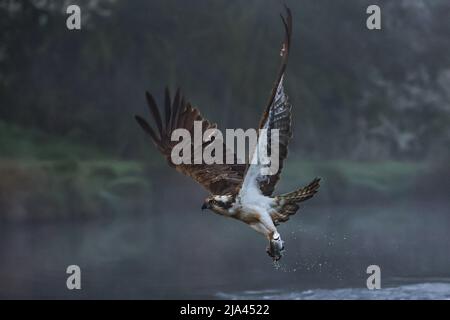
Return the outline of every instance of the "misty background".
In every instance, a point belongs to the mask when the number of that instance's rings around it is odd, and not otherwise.
[[[207,193],[199,185],[171,169],[133,119],[134,114],[149,116],[143,92],[149,90],[161,106],[166,84],[173,92],[180,86],[186,98],[221,129],[256,127],[276,76],[283,29],[279,13],[284,12],[280,0],[214,1],[151,0],[22,1],[0,0],[0,298],[162,298],[223,297],[222,293],[283,288],[286,292],[314,288],[365,287],[367,265],[374,264],[381,266],[383,287],[413,281],[446,281],[450,275],[450,3],[446,0],[351,1],[321,0],[286,1],[293,14],[293,39],[285,86],[293,106],[294,135],[276,195],[304,185],[317,176],[323,178],[319,193],[301,207],[298,214],[279,227],[287,252],[276,269],[265,252],[266,240],[242,223],[199,210]],[[82,269],[82,291],[76,292],[66,290],[66,266],[77,263]],[[382,30],[366,29],[367,7],[373,3],[381,6]],[[66,26],[68,4],[80,5],[82,30],[70,31]]]

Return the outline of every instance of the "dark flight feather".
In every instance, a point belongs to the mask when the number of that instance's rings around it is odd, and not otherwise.
[[[160,114],[155,101],[152,95],[148,92],[146,92],[146,98],[148,106],[148,107],[154,118],[161,137],[162,137],[163,133],[162,128],[162,122]]]
[[[165,90],[165,126],[168,127],[170,122],[171,116],[171,108],[170,93],[168,87],[166,87]]]

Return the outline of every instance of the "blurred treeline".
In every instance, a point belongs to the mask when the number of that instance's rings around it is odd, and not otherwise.
[[[1,120],[89,143],[93,143],[125,157],[139,153],[143,142],[132,120],[132,113],[144,111],[143,91],[148,89],[161,99],[164,85],[181,86],[188,98],[213,120],[223,127],[249,127],[256,124],[271,87],[277,65],[282,26],[278,14],[284,9],[278,0],[232,1],[68,1],[80,5],[82,12],[82,31],[68,31],[65,25],[67,4],[63,1],[4,1],[0,10]],[[444,0],[430,1],[379,1],[382,11],[382,31],[370,31],[365,28],[366,10],[371,1],[288,1],[294,15],[294,34],[292,54],[287,77],[287,90],[295,106],[295,145],[303,148],[307,157],[343,158],[387,158],[412,157],[420,159],[437,156],[450,148],[450,20],[450,2]]]
[[[140,1],[99,0],[95,1],[22,1],[0,0],[0,159],[22,159],[47,161],[61,159],[47,176],[56,180],[67,175],[75,189],[98,188],[89,180],[80,182],[81,172],[103,177],[115,185],[119,176],[128,182],[152,169],[131,163],[113,164],[99,170],[80,162],[94,159],[141,160],[163,164],[155,150],[133,121],[134,113],[146,114],[144,92],[149,89],[161,103],[166,84],[173,90],[180,85],[186,97],[221,128],[251,127],[256,125],[269,94],[277,68],[283,29],[278,14],[284,9],[280,1],[270,0],[227,1],[184,1],[180,0]],[[287,2],[294,15],[293,44],[286,79],[286,89],[294,105],[294,137],[291,148],[291,157],[317,162],[330,161],[384,161],[390,169],[392,162],[431,162],[446,163],[450,158],[450,1],[444,0],[376,1],[382,7],[382,31],[369,31],[366,27],[366,8],[374,1],[364,0],[303,0]],[[66,6],[77,3],[81,7],[82,31],[69,31],[66,27]],[[0,184],[0,200],[10,198],[12,187],[19,179],[22,168],[2,171],[13,182]],[[342,162],[338,163],[331,176],[338,176],[337,185],[342,181]],[[303,169],[294,167],[292,173]],[[374,175],[385,170],[378,168]],[[122,168],[135,168],[129,172]]]

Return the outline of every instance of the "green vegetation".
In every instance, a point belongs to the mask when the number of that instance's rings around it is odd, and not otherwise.
[[[70,142],[66,139],[52,137],[35,130],[23,129],[0,122],[0,151],[0,206],[1,218],[6,218],[10,220],[51,218],[75,218],[85,216],[92,217],[106,215],[133,214],[148,207],[151,203],[151,185],[144,173],[144,165],[139,162],[114,159],[92,147]]]
[[[39,130],[35,129],[27,129],[13,124],[9,124],[0,120],[0,156],[9,158],[32,159],[46,160],[49,159],[77,159],[96,158],[106,156],[99,149],[92,146],[80,143],[69,143],[67,138],[46,134]]]
[[[328,202],[365,202],[369,203],[374,201],[383,200],[387,201],[404,197],[410,196],[423,177],[427,175],[430,168],[430,164],[423,162],[391,161],[371,161],[363,162],[339,160],[335,161],[300,161],[289,163],[283,173],[292,183],[291,187],[295,187],[299,180],[305,183],[314,176],[322,177],[321,200]]]

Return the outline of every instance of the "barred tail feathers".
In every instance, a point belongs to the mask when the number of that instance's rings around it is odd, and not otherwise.
[[[306,186],[302,188],[296,190],[276,197],[286,204],[291,203],[289,204],[301,202],[309,199],[314,196],[315,192],[316,194],[320,186],[319,181],[320,183],[320,178],[316,178]]]
[[[279,205],[278,211],[272,213],[271,215],[274,222],[277,226],[281,222],[289,221],[289,216],[295,214],[299,208],[298,203],[312,198],[317,191],[320,186],[320,178],[316,178],[310,183],[304,187],[288,193],[277,196],[276,199]]]

